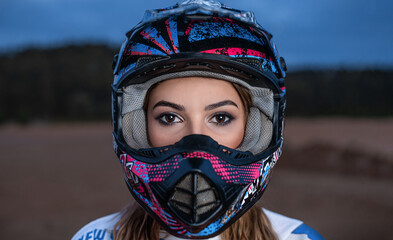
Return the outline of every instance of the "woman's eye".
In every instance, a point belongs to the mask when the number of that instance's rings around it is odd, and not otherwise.
[[[182,122],[182,121],[179,117],[174,114],[166,113],[162,113],[164,114],[160,114],[157,118],[157,120],[161,123],[165,125],[170,125],[176,123]]]
[[[233,117],[231,115],[227,114],[216,114],[216,116],[215,114],[211,120],[211,122],[212,122],[218,125],[225,125],[229,123],[233,120]]]

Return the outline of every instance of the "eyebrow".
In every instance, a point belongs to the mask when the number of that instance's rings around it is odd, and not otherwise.
[[[182,105],[176,104],[171,102],[165,101],[162,100],[162,101],[157,102],[153,107],[153,109],[160,106],[166,107],[170,107],[180,111],[185,111],[185,107]],[[232,105],[238,108],[237,104],[230,100],[226,100],[211,104],[207,106],[206,106],[204,110],[207,111],[220,107],[228,105]]]
[[[154,110],[155,108],[160,106],[169,107],[173,108],[180,111],[184,111],[185,109],[185,107],[181,105],[173,103],[166,101],[160,101],[156,103],[153,107]]]
[[[228,105],[232,105],[238,108],[237,104],[230,100],[225,100],[223,101],[222,101],[215,103],[209,105],[205,107],[205,111],[211,110],[219,107]]]

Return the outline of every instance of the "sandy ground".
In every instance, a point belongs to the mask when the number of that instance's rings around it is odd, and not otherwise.
[[[357,119],[335,118],[295,119],[286,120],[285,138],[288,145],[297,149],[303,148],[314,143],[331,145],[340,149],[354,149],[374,155],[377,155],[393,162],[393,119],[389,118],[383,119]]]
[[[320,119],[288,119],[286,126],[286,138],[284,154],[275,169],[272,181],[263,197],[265,207],[292,217],[301,219],[316,229],[327,239],[347,240],[352,239],[391,239],[393,234],[393,178],[392,167],[393,119],[376,120]],[[90,124],[37,124],[26,126],[6,125],[0,126],[0,199],[1,203],[0,222],[0,233],[3,239],[68,239],[82,226],[95,218],[118,211],[131,198],[123,181],[120,166],[112,149],[111,127],[109,122]]]

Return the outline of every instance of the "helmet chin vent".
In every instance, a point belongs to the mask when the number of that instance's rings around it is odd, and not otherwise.
[[[199,173],[194,172],[187,175],[181,180],[176,184],[174,191],[169,200],[169,204],[172,208],[183,221],[194,225],[198,225],[204,222],[220,207],[221,203],[219,196],[217,191],[208,179]]]

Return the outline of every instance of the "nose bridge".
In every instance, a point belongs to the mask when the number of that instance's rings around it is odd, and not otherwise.
[[[203,120],[199,119],[193,119],[189,121],[189,134],[200,134],[207,135],[207,127],[204,122]]]

